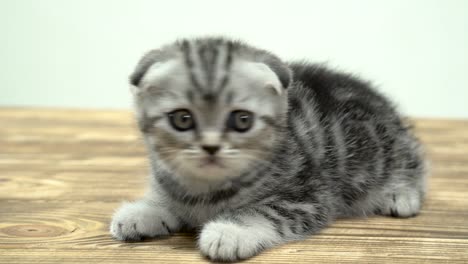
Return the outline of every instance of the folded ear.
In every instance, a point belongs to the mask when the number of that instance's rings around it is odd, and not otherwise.
[[[264,63],[275,73],[281,84],[283,89],[287,89],[291,83],[293,78],[292,71],[287,65],[278,58],[275,56],[268,56],[264,58],[263,63]]]
[[[168,70],[163,66],[169,66],[166,62],[170,60],[174,55],[171,50],[166,48],[161,50],[160,49],[152,50],[145,54],[140,60],[132,73],[129,78],[130,84],[130,88],[131,92],[135,95],[140,94],[143,90],[143,84],[142,82],[147,74],[151,71],[151,75],[164,75],[164,70]],[[154,70],[159,69],[156,71]]]
[[[255,62],[246,61],[238,63],[238,71],[246,75],[249,75],[251,79],[255,81],[258,85],[262,86],[267,89],[269,89],[276,94],[282,94],[286,90],[289,85],[291,81],[291,70],[286,66],[282,66],[279,64],[274,64],[275,68],[269,65],[264,62]]]
[[[130,79],[130,84],[136,87],[138,87],[143,77],[151,66],[155,63],[162,59],[160,50],[152,50],[147,53],[141,58],[132,74],[130,76],[129,81]]]

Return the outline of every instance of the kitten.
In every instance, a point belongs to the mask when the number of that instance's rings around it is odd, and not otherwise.
[[[249,258],[268,248],[290,241],[304,239],[317,232],[339,217],[377,214],[398,217],[411,217],[419,212],[425,192],[425,163],[420,145],[408,127],[388,100],[371,88],[370,84],[349,75],[333,71],[319,65],[304,63],[285,63],[271,53],[240,42],[221,38],[201,38],[183,40],[149,52],[140,61],[130,79],[133,87],[137,120],[148,150],[151,166],[151,186],[142,200],[124,204],[114,215],[110,228],[112,235],[119,240],[138,240],[142,238],[168,235],[184,228],[201,228],[198,243],[201,253],[212,260],[233,261]]]

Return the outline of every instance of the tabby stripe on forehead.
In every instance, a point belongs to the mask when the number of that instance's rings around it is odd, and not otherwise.
[[[208,88],[211,92],[214,88],[213,86],[215,71],[216,70],[215,63],[217,59],[218,55],[218,50],[216,46],[209,46],[209,44],[208,44],[201,46],[198,51],[198,56],[200,57],[200,61],[202,62],[203,69],[205,72],[206,77],[207,81],[206,81]]]
[[[209,89],[210,80],[212,76],[212,74],[210,71],[209,59],[210,55],[210,50],[207,44],[206,44],[198,46],[197,55],[199,58],[200,63],[201,61],[201,67],[205,73],[206,81],[208,87],[204,87]]]
[[[227,43],[226,44],[226,51],[224,67],[224,75],[221,80],[220,84],[218,88],[218,93],[220,93],[223,91],[229,80],[229,73],[231,68],[232,62],[233,51],[234,47],[233,48],[233,43],[229,42]]]
[[[196,76],[193,69],[194,69],[194,63],[192,59],[191,58],[191,50],[190,43],[186,40],[184,40],[182,44],[182,51],[184,54],[185,62],[186,66],[189,71],[190,75],[190,79],[192,83],[197,90],[202,91],[202,87],[196,78]]]
[[[214,88],[214,77],[216,69],[216,64],[215,66],[218,56],[219,52],[217,47],[216,47],[212,49],[211,60],[209,63],[210,68],[209,69],[208,74],[209,72],[208,78],[209,76],[208,82],[211,90],[215,89]]]

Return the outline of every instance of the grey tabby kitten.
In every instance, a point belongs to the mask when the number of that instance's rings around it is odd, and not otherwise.
[[[240,42],[221,38],[201,38],[183,40],[149,52],[141,60],[131,78],[138,122],[149,153],[151,165],[151,187],[141,200],[124,204],[113,216],[110,231],[117,240],[130,240],[167,235],[185,228],[200,229],[198,244],[202,254],[213,260],[234,261],[251,257],[263,250],[290,241],[304,239],[322,229],[339,217],[379,214],[397,217],[410,217],[419,213],[425,192],[425,164],[420,146],[408,127],[389,102],[366,83],[352,76],[332,71],[322,66],[305,63],[285,63],[271,53]]]

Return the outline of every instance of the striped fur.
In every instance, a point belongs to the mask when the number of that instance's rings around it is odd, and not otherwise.
[[[242,43],[221,38],[201,38],[180,41],[151,52],[144,56],[131,78],[131,82],[134,86],[136,115],[147,145],[152,168],[151,187],[143,199],[125,205],[115,213],[111,226],[111,233],[116,239],[131,240],[170,234],[184,228],[201,229],[198,243],[202,254],[213,260],[233,261],[248,258],[267,248],[289,241],[302,239],[321,230],[338,217],[359,216],[378,214],[400,217],[414,216],[419,212],[425,193],[425,163],[421,147],[406,122],[402,119],[388,100],[371,88],[370,84],[352,76],[330,70],[323,66],[305,63],[285,63],[273,54]],[[255,125],[248,133],[240,134],[226,129],[225,120],[230,110],[246,107],[255,114]],[[193,131],[181,133],[170,129],[165,113],[179,107],[190,109],[196,117],[197,125]],[[199,165],[207,156],[199,147],[208,140],[221,146],[219,157],[222,168]]]

